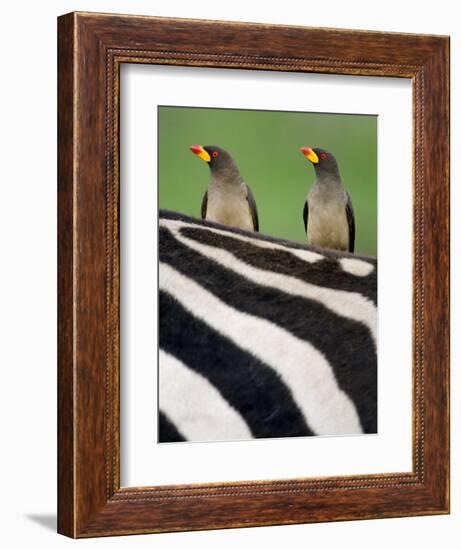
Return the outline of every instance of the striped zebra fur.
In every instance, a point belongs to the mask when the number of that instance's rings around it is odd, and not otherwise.
[[[323,250],[240,230],[166,211],[160,211],[159,227],[159,442],[251,439],[255,438],[371,433],[377,433],[377,264],[375,259]]]

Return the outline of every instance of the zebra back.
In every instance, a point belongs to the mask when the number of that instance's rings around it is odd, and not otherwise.
[[[377,358],[376,354],[377,296],[377,264],[375,259],[320,249],[223,226],[161,210],[159,224],[159,438],[160,442],[219,440],[298,436],[373,433],[377,432]]]

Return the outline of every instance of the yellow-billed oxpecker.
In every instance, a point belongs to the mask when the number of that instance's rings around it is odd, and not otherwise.
[[[304,207],[303,215],[308,244],[319,247],[354,252],[355,234],[355,224],[354,213],[350,197],[342,183],[336,158],[329,151],[319,148],[301,147],[301,153],[313,164],[316,175],[316,180],[309,192]]]
[[[247,230],[259,231],[258,213],[254,196],[250,188],[244,181],[233,158],[227,151],[215,145],[191,145],[190,150],[209,165],[210,171],[210,177],[207,190],[203,198],[201,208],[201,218],[207,220]]]

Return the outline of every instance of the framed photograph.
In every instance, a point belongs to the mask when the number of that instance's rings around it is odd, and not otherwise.
[[[83,13],[71,13],[58,19],[58,294],[58,532],[74,538],[129,534],[437,514],[449,511],[449,37]]]

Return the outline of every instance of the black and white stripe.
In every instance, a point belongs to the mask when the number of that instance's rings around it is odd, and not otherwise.
[[[160,441],[246,439],[252,437],[271,437],[371,433],[377,432],[376,303],[376,260],[320,250],[166,212],[161,212],[159,234],[160,281],[159,310],[160,319],[159,426]]]

